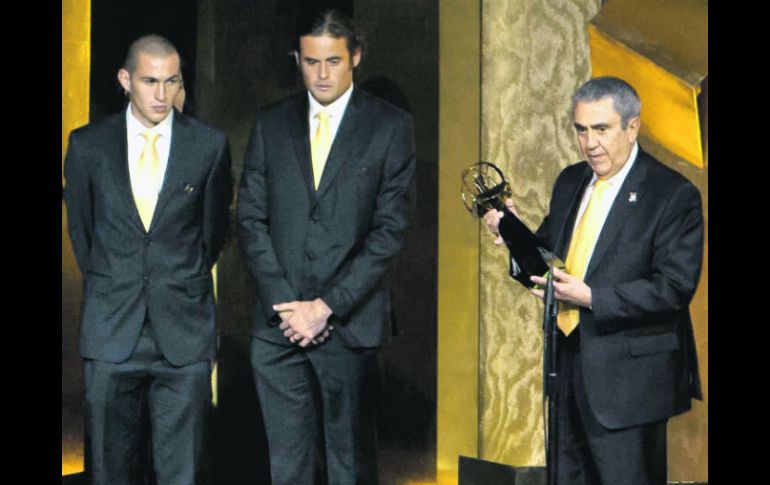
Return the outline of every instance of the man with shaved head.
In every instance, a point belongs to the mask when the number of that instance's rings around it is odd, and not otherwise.
[[[182,85],[179,53],[169,41],[157,35],[146,35],[133,42],[117,77],[129,100],[127,110],[72,131],[65,160],[65,190],[70,238],[84,282],[80,346],[85,375],[86,429],[90,445],[86,463],[92,484],[116,485],[142,483],[140,429],[143,401],[148,403],[155,473],[158,484],[202,484],[204,431],[211,400],[210,370],[216,349],[215,308],[211,270],[225,241],[232,190],[229,149],[225,134],[173,109]]]

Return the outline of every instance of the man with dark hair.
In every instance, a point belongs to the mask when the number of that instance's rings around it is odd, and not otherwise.
[[[252,329],[252,368],[266,428],[273,484],[377,484],[376,420],[379,386],[379,347],[391,338],[391,303],[386,277],[390,264],[403,245],[414,200],[415,151],[411,116],[399,109],[353,87],[353,71],[361,60],[361,47],[351,21],[336,11],[324,12],[300,29],[295,56],[307,91],[259,112],[244,162],[237,213],[241,247],[257,286],[257,307]]]
[[[84,359],[86,427],[91,451],[86,461],[92,484],[118,485],[140,483],[140,430],[142,402],[148,400],[155,473],[159,484],[193,484],[202,482],[204,431],[211,400],[210,371],[216,348],[215,311],[211,271],[225,240],[232,189],[228,143],[225,134],[173,109],[173,103],[181,85],[180,58],[174,46],[161,36],[144,36],[133,43],[117,78],[130,99],[126,110],[71,132],[64,168],[69,231],[76,259],[85,281],[79,351]]]
[[[666,427],[668,418],[691,409],[691,398],[702,399],[689,306],[700,276],[703,248],[703,219],[699,192],[685,177],[659,163],[638,146],[641,102],[633,88],[620,78],[605,77],[588,80],[573,97],[573,119],[581,152],[587,160],[565,168],[554,185],[549,213],[536,234],[566,262],[566,272],[554,269],[555,298],[561,303],[557,320],[559,329],[560,417],[558,425],[558,484],[599,484],[662,485],[666,483]],[[503,212],[489,210],[484,219],[495,234]],[[532,276],[532,281],[544,287],[546,279]],[[533,288],[532,293],[542,299],[543,290]]]
[[[299,52],[301,37],[308,35],[317,36],[328,35],[334,38],[338,38],[344,39],[346,47],[351,57],[359,50],[363,56],[364,46],[364,37],[356,28],[351,18],[336,9],[331,9],[320,11],[313,11],[308,15],[300,16],[294,39],[294,53]]]

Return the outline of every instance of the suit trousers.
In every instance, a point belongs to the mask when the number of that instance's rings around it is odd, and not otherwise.
[[[252,339],[251,362],[268,441],[272,485],[368,485],[377,483],[377,441],[376,430],[380,383],[380,360],[378,348],[346,348],[337,335],[332,334],[331,338],[321,345],[304,349],[298,346],[285,346],[257,338]]]
[[[566,337],[559,331],[560,393],[558,431],[558,462],[557,485],[665,485],[667,476],[666,419],[643,425],[620,429],[609,429],[602,426],[593,415],[586,395],[580,359],[580,332],[579,328]]]
[[[150,323],[146,320],[134,351],[129,359],[118,364],[88,359],[84,361],[86,430],[90,440],[89,469],[92,485],[125,485],[142,483],[143,444],[141,438],[142,411],[146,401],[150,416],[152,451],[155,473],[158,485],[204,483],[203,448],[205,430],[210,412],[211,394],[211,361],[202,361],[179,367],[172,366],[164,357],[157,345]]]

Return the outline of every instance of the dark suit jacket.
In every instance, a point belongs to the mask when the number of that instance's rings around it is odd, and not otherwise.
[[[414,200],[415,151],[411,116],[401,110],[367,93],[354,89],[332,146],[317,193],[313,186],[308,127],[308,102],[306,93],[285,100],[259,113],[245,158],[237,211],[241,247],[257,286],[258,302],[252,329],[253,335],[281,344],[291,345],[276,326],[279,320],[271,305],[283,302],[322,298],[333,311],[330,323],[335,325],[335,334],[349,347],[377,347],[391,337],[390,296],[385,279],[389,264],[403,245]]]
[[[117,363],[127,359],[136,345],[147,311],[158,345],[165,356],[174,366],[214,358],[216,340],[213,297],[210,271],[224,242],[228,225],[228,210],[232,196],[229,149],[225,134],[178,112],[174,113],[169,158],[165,177],[149,231],[145,231],[133,199],[128,168],[125,112],[120,112],[100,122],[79,128],[71,133],[65,163],[66,186],[64,196],[67,205],[69,231],[78,265],[84,277],[84,299],[79,351],[83,357]]]
[[[587,396],[595,417],[604,426],[613,429],[638,425],[666,418],[690,409],[690,397],[701,398],[696,354],[688,306],[694,294],[700,275],[703,250],[703,219],[699,192],[685,177],[663,165],[640,149],[637,158],[617,196],[598,239],[585,279],[592,290],[592,309],[582,308],[579,324],[582,368]],[[556,181],[550,205],[550,211],[537,234],[564,260],[582,195],[593,174],[586,161],[565,168]]]

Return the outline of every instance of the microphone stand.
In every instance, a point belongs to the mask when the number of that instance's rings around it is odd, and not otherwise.
[[[543,317],[544,339],[544,396],[548,401],[548,420],[546,434],[547,438],[546,449],[546,459],[547,485],[557,485],[557,461],[558,439],[557,430],[558,426],[559,398],[558,354],[557,350],[558,328],[556,324],[558,309],[558,303],[554,297],[553,274],[553,261],[551,261],[544,293],[544,312]]]
[[[559,402],[559,386],[557,341],[559,329],[557,325],[558,303],[554,296],[554,285],[553,272],[557,258],[551,254],[546,264],[539,251],[540,242],[513,213],[498,200],[492,200],[492,206],[510,216],[500,219],[498,230],[509,250],[513,259],[521,261],[523,271],[516,275],[510,275],[529,288],[534,285],[529,278],[530,274],[543,274],[548,267],[544,296],[543,329],[544,333],[543,360],[544,369],[543,384],[544,399],[548,400],[548,421],[546,425],[546,463],[547,485],[557,485],[557,459],[558,441],[557,437]],[[558,267],[563,267],[563,263],[559,262]]]
[[[543,405],[548,400],[547,419],[545,424],[546,445],[545,449],[547,485],[557,485],[558,423],[559,401],[558,350],[557,348],[558,332],[557,322],[558,304],[554,296],[554,282],[553,275],[554,267],[564,268],[564,264],[526,226],[504,203],[503,199],[511,196],[510,186],[500,169],[492,163],[480,162],[466,169],[462,175],[462,197],[467,209],[476,217],[480,217],[492,208],[509,216],[500,218],[496,233],[502,237],[510,253],[510,276],[529,289],[536,285],[529,279],[533,275],[543,275],[547,270],[546,284],[543,297],[544,302],[543,325],[544,338],[543,353]]]

